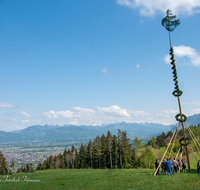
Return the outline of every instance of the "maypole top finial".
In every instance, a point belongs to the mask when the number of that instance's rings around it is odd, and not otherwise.
[[[171,10],[168,9],[166,13],[168,15],[162,19],[162,25],[170,32],[172,32],[176,27],[180,25],[180,21],[178,18],[176,21],[176,15],[173,15]]]

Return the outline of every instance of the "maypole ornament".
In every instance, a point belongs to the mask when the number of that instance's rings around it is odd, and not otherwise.
[[[175,20],[176,19],[176,15],[172,15],[172,11],[168,9],[166,13],[168,15],[162,19],[162,25],[170,32],[172,32],[176,27],[180,25],[180,21],[179,19]]]

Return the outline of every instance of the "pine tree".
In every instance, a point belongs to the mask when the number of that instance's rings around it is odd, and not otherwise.
[[[10,166],[11,167],[12,167],[14,171],[15,164],[13,160]]]
[[[42,169],[42,165],[41,161],[38,165],[37,170],[41,170]]]
[[[123,167],[122,164],[122,133],[118,128],[118,147],[119,153],[120,165],[121,169]]]
[[[118,153],[117,155],[118,151],[118,140],[116,135],[113,135],[113,144],[112,142],[113,146],[113,150],[115,158],[115,168],[117,168],[117,167],[118,163],[117,165],[118,161]]]
[[[105,135],[103,133],[100,139],[101,145],[101,156],[102,160],[101,158],[103,166],[104,169],[107,168],[107,156],[108,148]]]
[[[122,133],[122,147],[123,161],[124,166],[126,169],[126,166],[130,159],[131,145],[129,142],[130,139],[127,137],[127,133],[128,132],[124,131]]]
[[[7,165],[6,158],[5,158],[3,153],[2,152],[1,150],[0,153],[0,174],[4,175],[8,174],[8,170]]]
[[[101,140],[99,136],[98,135],[94,141],[94,147],[96,154],[98,158],[98,163],[100,170],[101,168],[101,156],[102,152],[101,148],[102,148],[101,144]]]
[[[49,169],[53,169],[54,167],[54,160],[52,155],[50,155],[49,160],[49,164],[48,162],[49,168]]]
[[[85,146],[81,143],[79,154],[79,164],[80,168],[83,168],[81,169],[85,168],[86,164],[86,153]]]
[[[112,136],[110,132],[109,130],[106,137],[109,151],[110,163],[110,167],[112,170],[112,154],[111,150],[112,148]]]
[[[93,145],[91,140],[89,140],[89,142],[87,146],[87,156],[88,160],[90,163],[90,167],[92,170],[93,166],[92,160],[93,158]]]

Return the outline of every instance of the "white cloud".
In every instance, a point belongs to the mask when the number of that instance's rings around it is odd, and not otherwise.
[[[194,13],[199,12],[200,4],[200,0],[116,0],[116,1],[119,5],[123,5],[129,7],[133,9],[137,9],[138,8],[141,14],[147,16],[153,16],[156,14],[162,13],[166,13],[167,8],[168,9],[170,9],[176,14],[189,14],[189,15]]]
[[[107,72],[107,68],[106,68],[100,71],[104,72]]]
[[[31,117],[31,115],[23,111],[20,111],[19,113],[25,116],[30,117]]]
[[[0,107],[16,107],[16,105],[12,105],[14,104],[0,102]]]
[[[89,114],[93,114],[96,112],[94,110],[86,108],[74,107],[73,110],[78,111],[80,113],[84,113],[85,115],[85,113]]]
[[[75,117],[74,112],[68,111],[70,110],[64,111],[60,111],[56,112],[52,110],[51,111],[43,113],[43,116],[49,118],[59,118],[57,117],[70,118]]]
[[[141,68],[140,67],[137,63],[136,66],[137,68]]]
[[[165,110],[161,111],[158,113],[148,113],[144,111],[140,110],[129,110],[121,108],[117,105],[113,105],[109,107],[97,107],[94,109],[87,108],[75,107],[70,110],[62,111],[57,111],[51,110],[51,111],[36,115],[35,117],[38,117],[43,116],[43,119],[36,122],[45,123],[51,123],[53,122],[59,125],[69,124],[76,125],[99,125],[118,122],[122,122],[124,121],[132,123],[146,123],[144,122],[160,123],[166,125],[170,124],[174,124],[177,122],[175,118],[175,116],[178,112],[178,108],[177,110],[170,109],[172,110]],[[8,119],[4,121],[6,122],[19,123],[33,123],[37,121],[21,120],[20,121],[13,119]],[[192,115],[200,112],[200,108],[195,110],[194,109],[189,111],[188,111],[184,114],[188,115]],[[194,102],[198,104],[198,101]]]
[[[133,115],[137,117],[142,116],[150,115],[150,114],[143,111],[132,111]]]
[[[100,112],[101,113],[104,115],[106,114],[112,116],[119,117],[117,116],[122,116],[129,117],[130,115],[126,109],[122,109],[118,106],[117,105],[113,105],[107,108],[104,107],[102,108],[99,107],[97,108]]]
[[[197,53],[196,49],[192,48],[188,46],[180,45],[182,46],[176,46],[172,47],[174,48],[174,55],[177,57],[183,57],[187,56],[190,60],[192,65],[195,66],[200,66],[200,54]],[[170,64],[171,60],[170,61],[170,56],[169,54],[164,57],[165,61],[166,64]]]

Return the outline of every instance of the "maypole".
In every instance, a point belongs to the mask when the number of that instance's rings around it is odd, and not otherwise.
[[[187,139],[186,137],[184,123],[187,119],[187,118],[182,112],[180,100],[180,96],[181,96],[183,92],[179,89],[178,80],[174,56],[174,53],[171,41],[170,31],[171,33],[176,27],[180,25],[180,21],[178,18],[176,21],[176,15],[172,15],[172,14],[171,10],[168,9],[166,13],[168,15],[162,19],[162,25],[167,29],[169,33],[170,49],[171,61],[172,68],[173,72],[171,73],[173,73],[175,89],[172,94],[178,99],[179,112],[180,113],[175,116],[176,120],[182,123],[182,129],[184,137],[185,144],[187,144]],[[189,172],[190,170],[190,166],[188,150],[187,146],[185,146],[187,158],[188,168]]]
[[[178,124],[174,133],[163,156],[157,169],[154,175],[155,176],[161,164],[161,163],[165,156],[170,144],[171,144],[173,137],[175,142],[175,140],[177,133],[174,139],[174,134],[177,132],[178,133],[179,124],[180,122],[182,126],[183,136],[184,137],[179,140],[180,145],[184,147],[186,151],[187,160],[188,168],[189,172],[190,170],[190,164],[189,160],[188,147],[190,148],[188,145],[191,143],[189,138],[187,136],[186,138],[185,129],[184,123],[186,126],[186,128],[189,128],[185,122],[186,122],[187,118],[182,112],[180,100],[180,96],[181,96],[183,92],[179,89],[178,80],[175,62],[174,56],[174,52],[171,41],[171,37],[170,32],[174,31],[175,28],[180,25],[180,20],[178,19],[176,19],[176,15],[173,15],[171,10],[168,9],[166,13],[168,15],[162,19],[162,25],[167,29],[169,33],[170,51],[170,56],[173,73],[173,79],[175,87],[174,86],[175,89],[172,94],[178,99],[179,113],[175,117],[178,122]],[[182,148],[180,148],[178,152],[182,150],[181,152],[181,156],[183,152]],[[172,146],[171,150],[172,150],[174,144],[173,142]],[[196,139],[197,143],[199,142]],[[178,155],[178,153],[177,153],[176,158]],[[171,152],[170,150],[170,154],[169,154],[170,156]],[[184,140],[184,144],[183,142]]]

